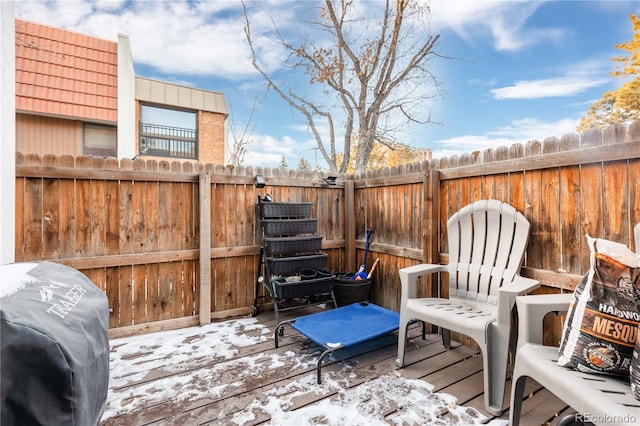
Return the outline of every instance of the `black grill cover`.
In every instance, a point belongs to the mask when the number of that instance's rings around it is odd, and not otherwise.
[[[19,263],[0,266],[1,405],[0,422],[3,426],[20,425],[95,425],[99,422],[107,396],[109,374],[108,303],[105,294],[80,272],[67,266],[47,262],[37,263]]]

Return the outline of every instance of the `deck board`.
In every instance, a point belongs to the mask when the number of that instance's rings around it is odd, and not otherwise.
[[[155,347],[141,347],[133,350],[125,359],[136,367],[111,382],[109,392],[121,398],[121,404],[131,401],[131,409],[103,419],[100,426],[129,425],[242,425],[275,424],[264,407],[273,401],[274,395],[286,404],[279,415],[286,416],[299,410],[310,410],[361,393],[371,382],[386,385],[395,379],[418,380],[431,384],[434,392],[453,395],[457,400],[457,405],[466,407],[469,414],[475,409],[489,421],[495,418],[484,410],[482,368],[482,359],[477,350],[455,343],[451,350],[445,350],[438,335],[428,335],[423,340],[418,325],[410,327],[404,368],[399,369],[394,365],[397,354],[397,336],[392,334],[353,348],[343,349],[326,358],[322,371],[323,385],[315,385],[315,361],[323,349],[287,326],[276,349],[274,343],[275,320],[273,313],[260,313],[257,318],[260,327],[248,327],[240,333],[258,342],[247,346],[232,346],[233,356],[227,353],[201,354],[190,349],[188,340],[174,355],[157,355],[163,364],[151,369]],[[557,413],[570,412],[564,403],[529,379],[527,386],[527,398],[523,406],[522,425],[557,423]],[[372,403],[380,406],[380,412],[391,425],[404,415],[406,408],[397,401],[379,394]],[[446,420],[456,422],[456,413],[443,406],[439,415]],[[283,318],[315,312],[318,306],[283,314]],[[194,340],[215,339],[204,330],[202,335],[189,337]],[[507,406],[510,387],[510,380],[505,389]],[[111,342],[114,349],[120,344],[120,338]],[[362,403],[366,405],[368,396],[362,396]],[[499,419],[508,419],[508,410]],[[176,387],[167,392],[168,385]]]

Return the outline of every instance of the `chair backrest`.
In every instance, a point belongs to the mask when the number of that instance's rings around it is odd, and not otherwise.
[[[519,273],[529,237],[530,223],[523,215],[510,205],[497,200],[480,200],[464,207],[447,221],[449,252],[449,296],[477,300],[496,304],[498,289],[503,283],[513,281],[514,277]]]
[[[640,253],[640,222],[635,225],[634,230],[635,248],[635,252],[637,253]]]

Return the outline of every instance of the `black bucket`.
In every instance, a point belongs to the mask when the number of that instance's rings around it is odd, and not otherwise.
[[[373,277],[360,280],[356,280],[350,279],[355,275],[355,271],[350,273],[337,273],[333,285],[333,290],[338,306],[345,306],[354,303],[365,301],[369,301],[370,297],[373,280]]]
[[[300,276],[302,281],[314,279],[317,277],[317,273],[315,269],[307,268],[300,270]]]
[[[334,277],[334,275],[332,271],[331,271],[327,268],[321,268],[316,270],[317,276],[319,278],[323,278]]]

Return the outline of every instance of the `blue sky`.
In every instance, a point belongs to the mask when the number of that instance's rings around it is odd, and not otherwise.
[[[433,34],[440,34],[437,52],[454,59],[441,59],[430,62],[443,90],[442,95],[432,98],[423,110],[438,124],[408,125],[402,133],[403,142],[417,148],[430,148],[436,158],[563,135],[574,131],[580,118],[603,93],[622,84],[621,80],[608,77],[615,65],[610,59],[623,53],[613,45],[630,40],[633,35],[629,13],[640,15],[640,1],[537,1],[440,0],[431,2],[430,28]],[[180,1],[71,0],[52,1],[18,0],[16,4],[16,17],[117,41],[118,32],[130,37],[136,75],[224,93],[234,123],[239,130],[245,125],[255,104],[253,142],[248,148],[244,165],[277,167],[283,157],[291,169],[295,168],[301,157],[325,169],[326,164],[316,156],[315,143],[303,117],[293,110],[273,92],[267,91],[263,80],[252,67],[243,31],[242,7],[239,0]],[[299,93],[312,95],[305,78],[296,79],[280,66],[285,53],[263,36],[275,21],[284,35],[298,37],[306,30],[298,19],[313,17],[316,1],[247,0],[261,60],[273,75],[290,80]],[[380,6],[380,0],[356,0],[358,7],[368,9]]]

